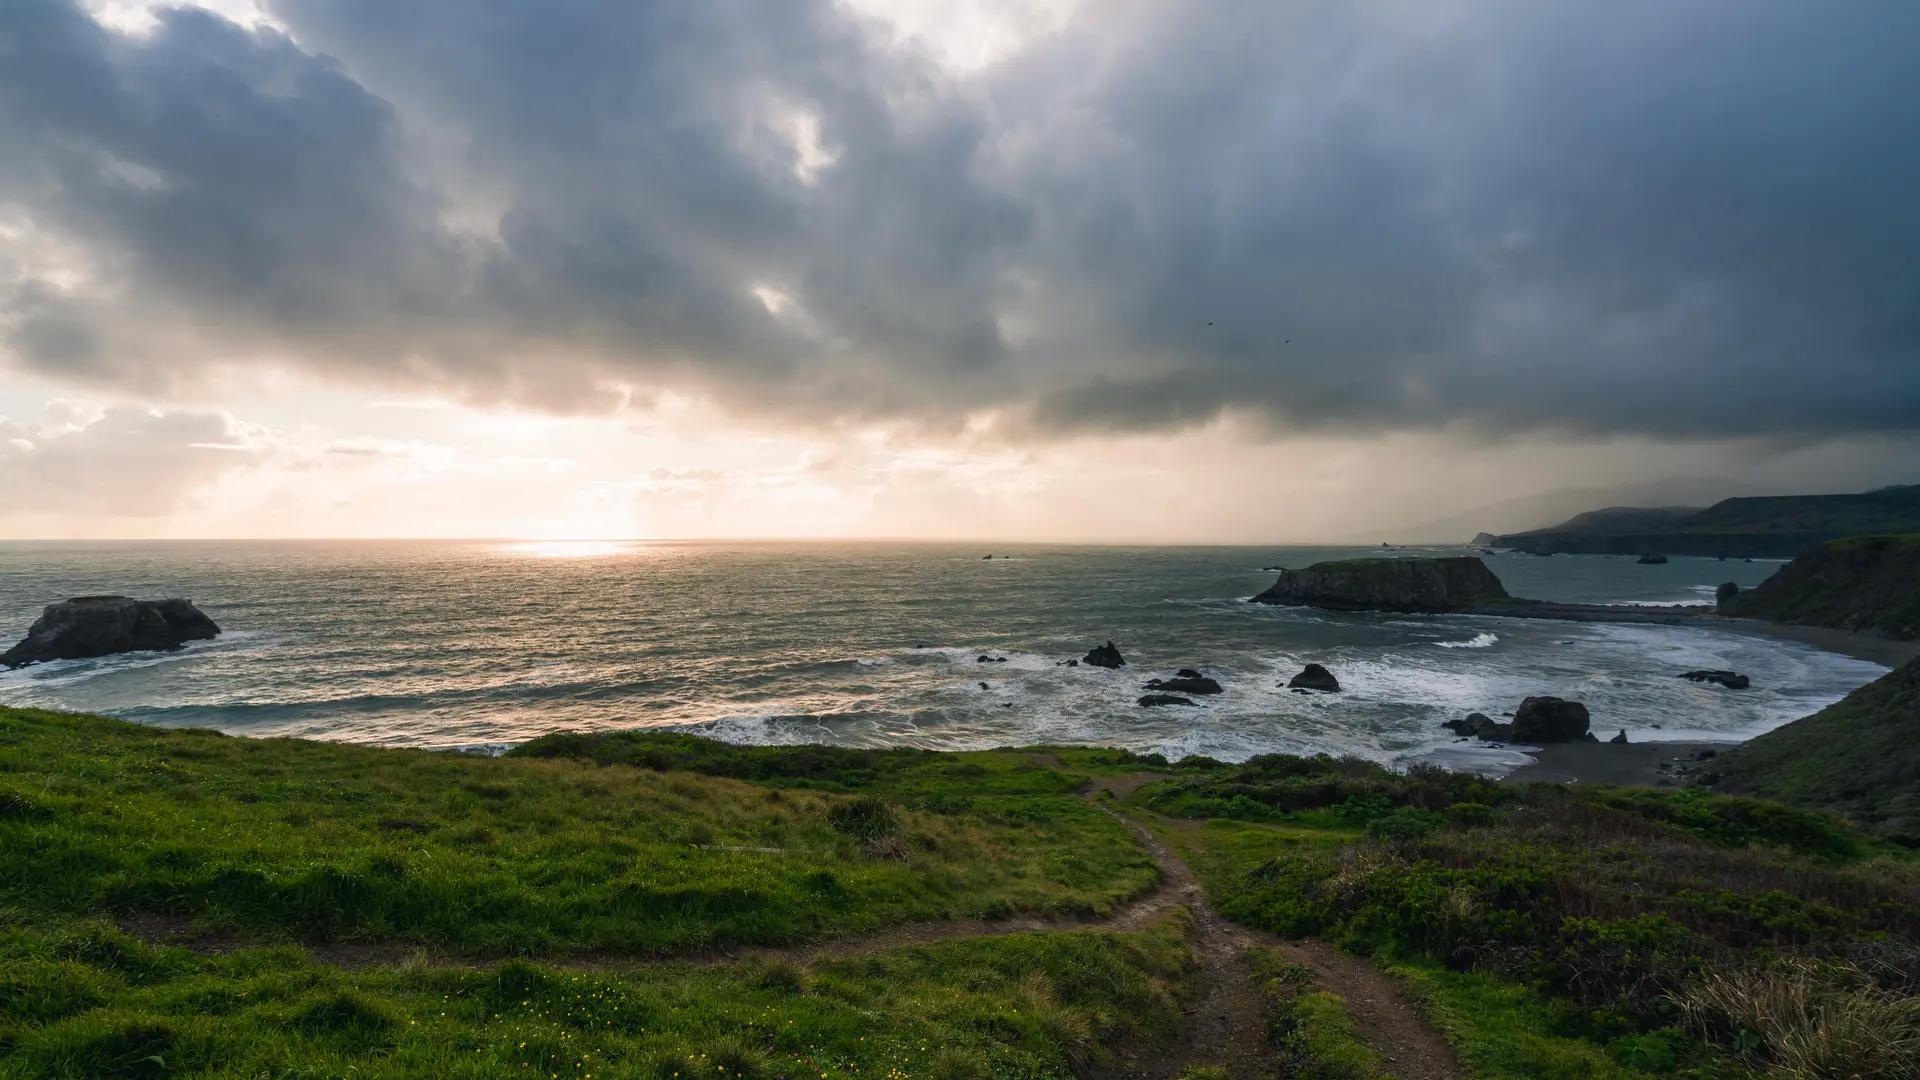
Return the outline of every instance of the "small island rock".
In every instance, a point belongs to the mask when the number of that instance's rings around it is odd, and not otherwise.
[[[1321,691],[1326,692],[1339,692],[1341,687],[1336,677],[1325,667],[1317,663],[1308,663],[1302,672],[1293,677],[1288,684],[1289,688]]]
[[[48,606],[29,629],[27,637],[0,656],[0,666],[13,667],[54,660],[77,659],[140,651],[174,651],[189,642],[214,638],[221,632],[217,624],[184,598],[144,601],[121,596],[92,596],[75,598]]]
[[[1645,565],[1665,564],[1669,561],[1665,555],[1657,553],[1647,553],[1640,556],[1637,561],[1638,564]]]
[[[1110,639],[1106,643],[1091,650],[1082,658],[1082,662],[1089,665],[1112,669],[1116,669],[1126,665],[1126,660]]]
[[[1510,599],[1499,579],[1475,556],[1434,558],[1371,558],[1322,562],[1300,570],[1283,570],[1274,585],[1253,598],[1253,602],[1295,606],[1309,606],[1332,610],[1442,613],[1464,610],[1478,603]]]

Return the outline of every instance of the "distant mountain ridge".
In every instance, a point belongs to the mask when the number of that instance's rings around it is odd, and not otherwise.
[[[1920,533],[1920,485],[1902,485],[1863,493],[1790,496],[1756,496],[1728,498],[1704,509],[1681,507],[1611,507],[1579,514],[1565,522],[1547,528],[1494,536],[1490,545],[1535,553],[1632,554],[1648,552],[1696,556],[1765,557],[1790,556],[1815,545],[1840,538],[1873,534]]]

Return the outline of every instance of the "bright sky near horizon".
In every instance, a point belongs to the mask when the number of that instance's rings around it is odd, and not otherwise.
[[[1920,141],[1920,5],[1709,0],[1696,4],[1223,2],[602,0],[558,7],[529,0],[210,0],[198,7],[152,7],[141,0],[12,0],[0,13],[0,537],[385,536],[594,537],[921,537],[1253,542],[1386,539],[1512,497],[1575,489],[1579,500],[1704,502],[1729,493],[1841,490],[1920,480]],[[1539,505],[1486,514],[1485,528],[1523,527]]]

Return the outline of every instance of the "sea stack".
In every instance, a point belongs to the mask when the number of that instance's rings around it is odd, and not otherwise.
[[[1092,649],[1083,657],[1081,662],[1088,665],[1112,669],[1116,669],[1125,665],[1126,661],[1113,642],[1109,640],[1102,645]]]
[[[1478,603],[1510,599],[1499,579],[1475,556],[1428,558],[1372,558],[1321,562],[1300,570],[1283,570],[1273,586],[1253,598],[1253,602],[1297,606],[1310,606],[1334,610],[1442,613],[1466,610]]]
[[[1513,741],[1524,743],[1558,743],[1591,740],[1589,712],[1584,704],[1549,696],[1526,697],[1515,712],[1511,734]]]
[[[44,661],[89,658],[128,652],[177,650],[190,641],[212,639],[221,632],[217,624],[186,599],[143,601],[121,596],[92,596],[75,598],[48,606],[29,629],[27,637],[0,656],[0,666],[19,667]]]

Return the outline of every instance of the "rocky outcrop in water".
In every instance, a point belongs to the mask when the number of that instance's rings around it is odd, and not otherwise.
[[[177,650],[189,642],[214,638],[221,632],[217,624],[185,599],[143,601],[121,596],[96,596],[75,598],[48,606],[30,628],[26,638],[0,656],[0,666],[15,667],[46,661],[97,657],[128,652]]]
[[[1322,562],[1301,570],[1284,570],[1273,586],[1253,598],[1254,602],[1343,610],[1441,613],[1463,611],[1475,605],[1510,598],[1499,580],[1477,556],[1430,558],[1373,558]]]
[[[1113,642],[1110,640],[1091,650],[1082,658],[1082,663],[1103,668],[1116,669],[1125,665],[1126,661]]]
[[[1737,583],[1729,581],[1721,583],[1715,590],[1716,610],[1722,613],[1731,614],[1737,606],[1741,593],[1740,587]]]
[[[1697,670],[1684,673],[1678,677],[1698,683],[1712,683],[1734,690],[1747,689],[1750,685],[1750,680],[1748,676],[1731,671],[1721,670]]]
[[[1637,563],[1643,565],[1651,565],[1666,564],[1669,560],[1664,554],[1649,552],[1639,556]]]
[[[1341,687],[1336,677],[1325,667],[1317,663],[1308,663],[1302,672],[1294,676],[1288,683],[1289,689],[1301,689],[1325,692],[1339,692]]]
[[[1151,679],[1145,684],[1144,689],[1161,691],[1165,693],[1207,695],[1223,693],[1223,688],[1219,682],[1192,668],[1183,668],[1171,679]]]
[[[1525,699],[1516,710],[1512,726],[1512,741],[1526,743],[1555,743],[1591,740],[1589,712],[1584,704],[1549,696],[1533,696]]]
[[[1512,730],[1510,725],[1497,722],[1483,713],[1475,712],[1464,718],[1446,721],[1442,725],[1462,736],[1490,741],[1507,741],[1511,738]]]
[[[1197,707],[1195,702],[1188,699],[1168,694],[1161,694],[1157,693],[1144,695],[1137,699],[1137,704],[1143,707],[1176,706],[1182,706]]]

